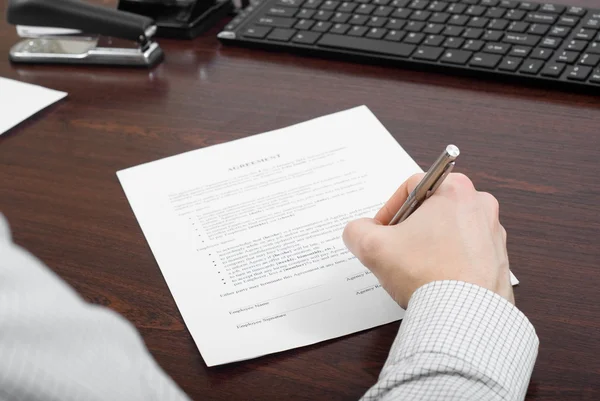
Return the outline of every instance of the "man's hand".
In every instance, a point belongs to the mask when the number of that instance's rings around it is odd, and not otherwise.
[[[514,304],[506,245],[506,232],[499,220],[499,204],[491,194],[476,191],[471,180],[464,175],[451,173],[433,195],[427,200],[405,221],[395,226],[386,226],[422,178],[423,174],[414,175],[405,182],[377,214],[374,219],[361,219],[350,222],[344,230],[343,239],[349,250],[368,268],[373,272],[385,289],[401,307],[406,308],[411,295],[420,287],[430,282],[442,280],[457,280],[478,285],[497,293]]]

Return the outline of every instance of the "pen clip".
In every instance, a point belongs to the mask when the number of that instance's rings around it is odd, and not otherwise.
[[[427,191],[426,195],[426,199],[428,198],[437,190],[444,180],[450,173],[453,169],[455,165],[455,161],[452,161],[445,167],[443,172],[440,176],[434,183],[431,188]]]

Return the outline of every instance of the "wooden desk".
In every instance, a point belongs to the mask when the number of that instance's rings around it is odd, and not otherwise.
[[[458,168],[472,178],[479,189],[492,192],[501,202],[501,219],[508,232],[511,267],[522,283],[515,290],[518,307],[532,320],[542,343],[528,394],[528,400],[600,400],[600,97],[395,69],[321,60],[221,46],[214,36],[219,28],[194,41],[160,40],[167,60],[152,71],[119,68],[11,65],[7,60],[8,49],[16,40],[15,28],[0,22],[0,75],[69,92],[69,97],[0,137],[0,208],[12,225],[15,241],[33,252],[88,300],[114,309],[136,324],[156,360],[194,400],[324,399],[356,400],[375,381],[400,323],[396,323],[331,341],[246,362],[207,369],[189,334],[116,178],[115,171],[194,149],[270,130],[365,103],[421,166],[426,168],[444,145],[454,141],[463,151]],[[592,5],[594,1],[571,0],[573,5]],[[6,0],[0,0],[0,9],[5,10]]]

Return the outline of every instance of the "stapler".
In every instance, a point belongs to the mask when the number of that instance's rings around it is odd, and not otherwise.
[[[52,63],[75,64],[94,64],[151,67],[163,60],[163,50],[152,39],[156,32],[157,28],[152,18],[88,3],[77,0],[8,0],[7,19],[10,24],[34,28],[43,27],[37,30],[33,29],[19,30],[27,33],[27,39],[20,41],[12,47],[9,53],[10,60],[15,63]]]
[[[223,18],[229,15],[233,10],[235,2],[248,1],[246,0],[134,0],[119,0],[118,9],[146,16],[154,19],[158,28],[157,37],[166,38],[193,39],[214,26]]]

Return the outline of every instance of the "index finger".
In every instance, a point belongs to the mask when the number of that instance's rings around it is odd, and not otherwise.
[[[377,213],[374,218],[382,224],[387,225],[398,211],[410,194],[426,174],[422,173],[418,173],[413,175],[402,184],[385,204]]]

